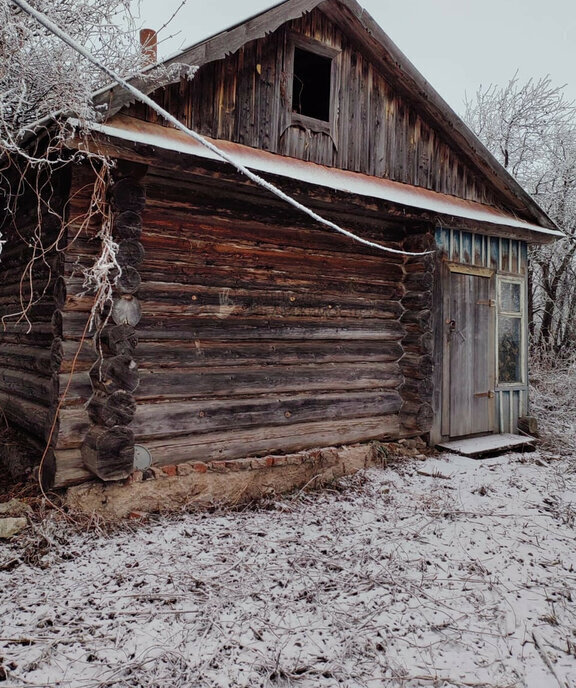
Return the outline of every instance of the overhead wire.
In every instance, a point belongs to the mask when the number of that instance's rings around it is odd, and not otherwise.
[[[83,57],[104,72],[115,82],[141,102],[149,107],[174,127],[189,136],[223,160],[233,166],[239,172],[260,186],[318,222],[351,239],[366,246],[389,253],[410,256],[422,256],[430,254],[434,251],[413,252],[392,248],[363,238],[352,232],[325,218],[290,196],[277,187],[258,175],[201,135],[192,129],[188,128],[170,113],[108,66],[104,64],[65,32],[44,14],[35,9],[25,0],[11,0],[11,2],[26,12]]]

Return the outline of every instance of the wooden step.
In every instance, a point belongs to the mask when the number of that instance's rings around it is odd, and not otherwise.
[[[458,439],[440,443],[435,446],[440,449],[470,457],[477,458],[487,455],[493,455],[503,453],[508,451],[524,449],[533,450],[535,447],[535,439],[529,436],[525,436],[506,433],[504,434],[494,434],[478,437]]]

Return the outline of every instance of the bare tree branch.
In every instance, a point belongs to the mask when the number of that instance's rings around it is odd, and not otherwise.
[[[576,105],[565,98],[563,86],[554,86],[549,76],[521,84],[516,74],[506,86],[480,87],[472,100],[466,100],[465,119],[488,148],[567,234],[567,238],[553,245],[532,249],[531,260],[533,319],[530,329],[533,336],[533,345],[537,350],[564,356],[575,348],[576,327],[573,323],[574,305],[576,301],[576,284],[573,278],[576,258]]]

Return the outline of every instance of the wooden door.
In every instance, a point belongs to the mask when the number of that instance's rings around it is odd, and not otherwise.
[[[459,437],[493,432],[495,415],[494,380],[495,373],[494,328],[495,314],[493,280],[491,271],[479,269],[476,274],[457,270],[450,270],[448,278],[449,283],[448,312],[445,321],[446,330],[444,359],[446,367],[445,394],[448,398],[445,407],[443,433],[453,437]]]

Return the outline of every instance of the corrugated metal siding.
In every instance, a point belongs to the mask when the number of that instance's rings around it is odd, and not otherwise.
[[[521,388],[496,390],[496,402],[497,426],[500,432],[509,432],[513,433],[517,432],[517,425],[519,417],[527,415],[528,411],[528,392],[526,387]]]
[[[498,272],[523,276],[527,274],[527,243],[520,240],[494,237],[453,229],[438,227],[436,231],[436,243],[443,257],[450,261],[477,267],[487,267]]]

